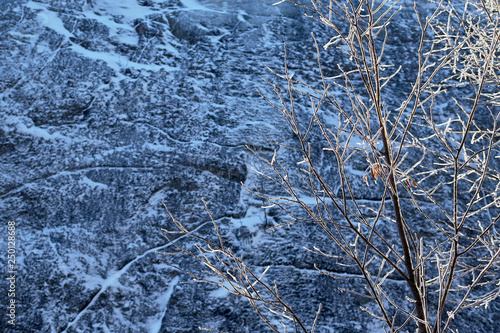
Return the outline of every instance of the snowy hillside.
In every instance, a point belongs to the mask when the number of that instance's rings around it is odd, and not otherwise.
[[[267,328],[245,302],[221,290],[197,284],[165,263],[197,268],[193,261],[175,262],[176,257],[157,253],[172,250],[161,235],[161,228],[174,228],[162,203],[190,228],[206,235],[213,228],[200,197],[204,197],[233,250],[243,252],[249,263],[261,270],[272,263],[268,278],[281,281],[281,294],[293,301],[295,310],[312,320],[320,301],[325,308],[318,326],[318,332],[380,332],[380,323],[358,309],[367,300],[338,291],[338,287],[355,288],[357,274],[348,267],[340,268],[302,248],[329,241],[307,224],[269,233],[266,228],[279,222],[279,212],[261,210],[262,201],[243,189],[241,185],[260,181],[250,169],[259,163],[244,145],[266,154],[276,148],[269,140],[288,142],[293,136],[283,119],[259,95],[256,89],[273,94],[262,78],[277,80],[265,67],[283,68],[283,42],[287,42],[289,66],[305,80],[317,78],[316,55],[310,33],[312,29],[326,43],[328,35],[305,16],[300,8],[287,4],[273,6],[273,0],[131,0],[0,1],[0,221],[16,221],[18,286],[17,324],[15,329],[0,321],[1,332],[196,332],[199,325],[227,332],[268,332]],[[414,70],[411,51],[403,46],[405,40],[417,37],[412,30],[413,7],[404,7],[394,31],[396,38],[385,52],[404,68],[393,90],[396,95]],[[498,319],[498,311],[473,316],[480,325],[473,332],[492,332],[492,319]],[[319,274],[314,268],[315,262],[331,272],[347,279],[337,280]],[[330,64],[344,61],[340,53],[324,62]],[[368,201],[374,198],[363,188],[359,192]],[[6,304],[7,294],[0,293],[1,304]],[[394,289],[400,288],[400,281],[393,280]],[[6,290],[7,282],[2,278],[1,289]],[[325,116],[326,121],[334,122],[336,117]],[[4,250],[6,238],[0,240]]]

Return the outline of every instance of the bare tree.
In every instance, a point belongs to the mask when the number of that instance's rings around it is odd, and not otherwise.
[[[283,84],[270,83],[276,97],[262,96],[282,115],[295,137],[295,144],[278,144],[281,149],[293,150],[301,156],[295,168],[288,168],[277,152],[267,157],[254,152],[263,162],[256,172],[282,188],[284,195],[275,196],[265,193],[256,185],[248,189],[268,203],[268,207],[278,207],[290,218],[285,224],[300,222],[314,224],[326,234],[344,255],[335,257],[319,247],[309,250],[319,255],[356,266],[362,275],[367,297],[376,305],[375,310],[363,309],[386,323],[387,331],[398,332],[415,325],[420,333],[455,331],[452,324],[457,312],[472,307],[486,306],[500,295],[499,282],[500,246],[495,226],[500,218],[500,174],[495,159],[499,157],[499,77],[500,33],[498,3],[493,1],[439,1],[426,4],[426,10],[433,6],[430,16],[424,18],[416,2],[413,9],[420,32],[415,59],[416,73],[407,94],[389,102],[387,90],[401,70],[384,57],[391,25],[399,10],[397,1],[282,0],[304,8],[306,15],[328,28],[332,38],[320,44],[313,33],[321,79],[318,86],[302,82],[288,71],[286,49],[284,71],[272,70]],[[268,284],[262,276],[251,269],[225,245],[214,220],[214,228],[219,241],[214,242],[187,229],[172,216],[179,232],[200,241],[195,252],[177,244],[168,230],[165,235],[180,252],[190,255],[208,267],[211,276],[186,271],[197,280],[218,285],[233,294],[246,298],[269,327],[277,333],[282,329],[268,318],[277,313],[290,320],[299,332],[314,332],[322,306],[308,325],[282,300],[276,284]],[[330,48],[341,49],[350,60],[349,67],[328,68],[329,76],[325,74],[322,58]],[[387,289],[386,281],[391,278],[403,279],[409,290],[406,304],[398,303]],[[359,188],[362,183],[380,194],[377,207],[368,206],[359,199]],[[319,145],[334,166],[335,178],[320,169],[315,147]],[[352,172],[353,161],[366,163],[365,172]],[[336,114],[337,122],[332,125],[322,119],[325,112]],[[307,119],[299,112],[307,100],[311,110]],[[412,213],[403,208],[403,199],[411,204]]]

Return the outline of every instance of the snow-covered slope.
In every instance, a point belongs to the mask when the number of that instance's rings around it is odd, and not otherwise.
[[[376,332],[373,319],[356,309],[366,300],[338,291],[339,282],[348,287],[357,284],[354,275],[340,282],[318,274],[312,265],[321,260],[302,247],[326,241],[309,226],[267,234],[264,212],[257,208],[263,203],[242,189],[240,182],[250,183],[256,179],[249,169],[257,163],[244,145],[265,152],[275,148],[267,139],[286,141],[293,137],[278,114],[258,95],[257,89],[266,90],[262,77],[272,78],[263,65],[281,69],[283,61],[283,41],[288,43],[290,68],[307,78],[315,75],[315,52],[309,33],[314,26],[297,7],[286,4],[272,6],[273,0],[125,0],[23,1],[0,1],[0,220],[17,222],[18,309],[17,326],[13,331],[2,318],[0,328],[14,332],[196,332],[199,326],[230,332],[266,332],[266,328],[244,301],[201,285],[182,283],[190,279],[162,262],[172,263],[177,259],[156,253],[170,250],[159,229],[172,227],[162,201],[190,228],[207,234],[211,227],[200,198],[205,196],[213,214],[235,249],[240,249],[255,267],[275,264],[269,275],[282,282],[282,295],[294,300],[295,309],[312,319],[320,301],[326,306],[318,326],[321,332]],[[399,28],[401,37],[411,35],[403,19]],[[409,57],[400,57],[399,64],[409,64]],[[488,317],[480,318],[488,332]],[[386,52],[411,52],[394,48]],[[7,295],[1,292],[0,297],[3,305]],[[351,271],[336,271],[341,277]],[[188,261],[175,264],[196,265]],[[2,250],[7,240],[2,235]]]

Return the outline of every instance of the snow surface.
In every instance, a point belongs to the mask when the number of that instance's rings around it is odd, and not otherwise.
[[[35,126],[30,118],[26,117],[8,116],[4,118],[4,125],[1,127],[3,131],[7,132],[16,131],[22,134],[27,135],[49,141],[61,141],[68,144],[74,142],[80,141],[68,137],[62,134],[58,131],[54,131],[52,132],[47,129]]]
[[[92,181],[92,180],[85,176],[83,176],[81,182],[82,183],[87,185],[93,189],[99,189],[104,190],[108,189],[108,185],[101,183]]]
[[[194,0],[181,0],[181,2],[186,8],[186,10],[192,10],[211,11],[215,11],[213,10],[208,8],[199,3],[198,1]]]
[[[87,6],[85,11],[82,13],[85,18],[96,20],[109,28],[112,36],[118,36],[118,40],[126,44],[137,44],[138,40],[133,23],[136,19],[145,17],[158,12],[147,7],[139,5],[136,0],[113,1],[107,0],[99,0],[91,7]],[[165,70],[169,71],[178,70],[178,68],[165,65],[145,64],[132,61],[126,57],[108,50],[104,51],[95,51],[89,50],[77,44],[72,43],[71,49],[77,53],[89,59],[103,61],[118,74],[122,68],[130,68],[154,71]],[[27,3],[27,7],[38,11],[37,17],[41,24],[58,34],[64,36],[67,42],[70,37],[74,37],[73,33],[67,30],[62,21],[55,13],[49,10],[47,5],[31,1]],[[124,23],[118,23],[110,18],[119,15]],[[167,50],[177,52],[176,48],[166,45]],[[196,4],[190,4],[197,8]]]
[[[63,23],[61,19],[59,18],[57,14],[51,11],[47,7],[49,6],[33,1],[29,1],[26,5],[27,7],[38,11],[37,18],[41,24],[41,25],[46,27],[63,36],[67,39],[70,37],[74,37],[74,35],[65,28]]]
[[[138,18],[142,18],[158,12],[148,7],[139,5],[138,1],[134,0],[122,0],[118,1],[110,0],[92,0],[92,7],[87,6],[87,13],[91,10],[99,14],[99,16],[107,18],[100,22],[106,22],[106,25],[116,30],[116,28],[120,28],[131,29],[125,25],[115,25],[115,24],[111,17],[115,15],[120,17],[123,22],[127,23],[131,23]]]
[[[176,276],[169,285],[168,289],[158,300],[158,306],[162,309],[161,316],[158,317],[156,321],[151,321],[150,326],[149,333],[156,333],[160,332],[163,319],[167,315],[168,305],[174,291],[175,286],[179,283],[180,277]]]
[[[69,329],[75,325],[86,312],[92,308],[102,294],[108,289],[112,287],[119,289],[123,287],[119,280],[129,269],[134,264],[146,256],[163,250],[172,245],[169,243],[146,251],[127,263],[124,267],[117,271],[109,270],[108,277],[99,282],[100,288],[99,290],[85,308],[80,311],[74,319],[70,321],[66,328],[62,331],[67,333]],[[172,281],[164,297],[160,299],[160,302],[168,302],[173,292],[173,289],[178,282],[178,278],[176,276]],[[206,224],[211,223],[211,221],[203,224],[196,228],[195,232],[205,226]],[[186,235],[178,237],[176,241],[180,241],[181,239],[186,237]],[[157,323],[152,326],[152,330],[156,328]],[[97,282],[100,278],[97,278],[93,281]]]

